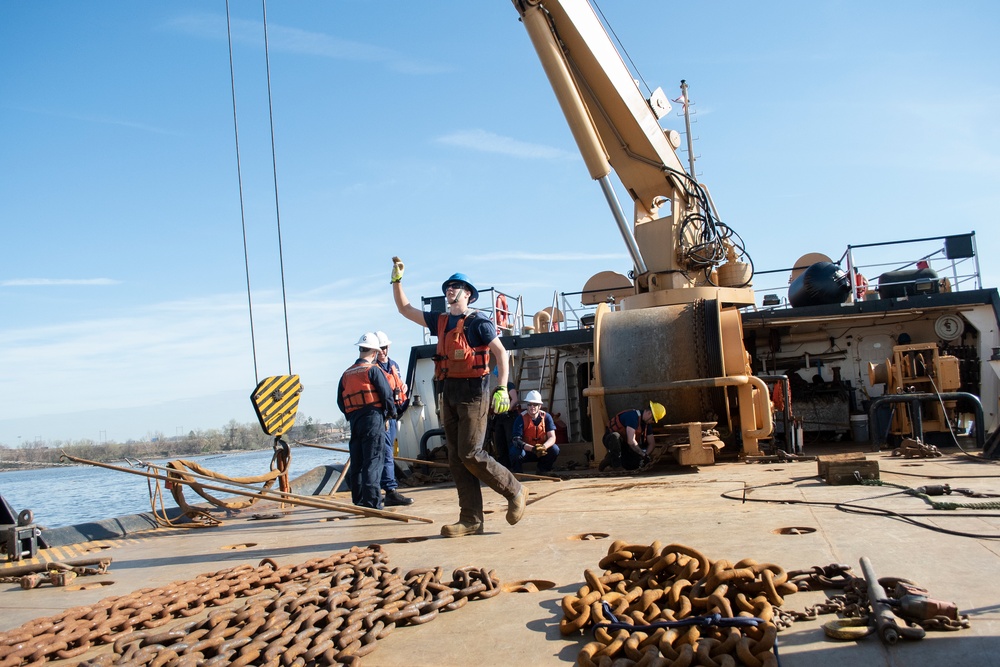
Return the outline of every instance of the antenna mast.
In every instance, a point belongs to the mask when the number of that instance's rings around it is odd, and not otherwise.
[[[681,96],[686,130],[690,175],[693,180],[697,181],[695,166],[695,156],[693,150],[693,139],[691,131],[691,127],[689,105],[688,88],[685,80],[681,80],[680,84],[681,88]]]

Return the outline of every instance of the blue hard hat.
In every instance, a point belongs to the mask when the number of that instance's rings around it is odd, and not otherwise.
[[[465,274],[461,273],[455,273],[442,283],[442,293],[445,293],[449,283],[456,282],[460,282],[464,284],[471,293],[469,304],[474,302],[479,298],[479,293]]]

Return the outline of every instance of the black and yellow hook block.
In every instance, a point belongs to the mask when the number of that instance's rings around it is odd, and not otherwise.
[[[275,436],[284,435],[294,424],[299,401],[303,388],[298,375],[269,376],[258,383],[251,395],[251,399],[260,424],[265,434]]]

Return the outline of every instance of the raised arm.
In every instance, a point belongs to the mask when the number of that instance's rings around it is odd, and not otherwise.
[[[391,274],[391,283],[393,292],[393,296],[397,309],[401,315],[422,327],[425,326],[423,311],[413,306],[405,294],[401,284],[404,268],[403,262],[397,257],[392,257],[393,267]]]

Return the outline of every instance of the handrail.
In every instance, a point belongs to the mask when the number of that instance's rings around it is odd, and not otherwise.
[[[922,393],[894,394],[877,398],[872,401],[868,413],[870,439],[874,452],[880,451],[880,446],[883,442],[881,433],[872,430],[870,425],[877,424],[876,415],[877,411],[883,404],[896,403],[910,403],[912,431],[912,437],[923,442],[923,422],[921,402],[929,400],[951,401],[963,398],[969,399],[974,402],[976,419],[976,440],[978,449],[983,449],[985,445],[985,424],[983,408],[979,397],[967,392],[944,392],[942,393]]]
[[[947,287],[954,292],[970,289],[982,289],[982,282],[974,231],[967,234],[960,234],[895,241],[849,245],[839,259],[833,262],[852,274],[855,268],[863,275],[868,275],[868,293],[878,292],[879,286],[876,279],[886,272],[905,270],[926,263],[929,269],[932,261],[937,264],[938,281],[947,282]],[[757,307],[788,307],[788,284],[762,286],[758,284],[754,287],[757,295],[769,303]],[[908,257],[896,255],[872,254],[871,250],[899,246],[914,245],[943,240],[943,247],[918,250]],[[767,270],[755,270],[756,277],[786,274],[805,267],[790,267]],[[890,283],[901,286],[926,283],[928,278]],[[854,303],[856,295],[853,288],[846,303]],[[867,255],[862,262],[857,261],[859,255]],[[967,242],[969,247],[963,247]]]

